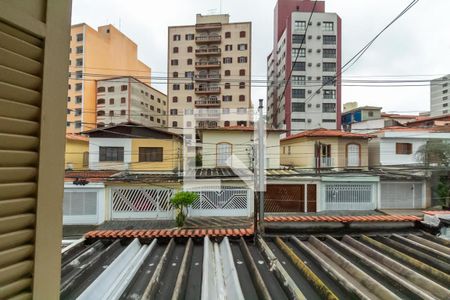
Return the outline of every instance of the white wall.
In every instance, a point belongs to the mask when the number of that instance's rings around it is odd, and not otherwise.
[[[122,170],[127,169],[128,165],[131,161],[132,141],[131,139],[123,138],[90,138],[89,143],[89,169],[94,170],[103,170],[107,169],[118,170]],[[98,147],[124,147],[124,162],[99,162],[100,151]]]
[[[384,138],[380,140],[379,156],[380,154],[380,165],[391,165],[412,164],[416,164],[421,162],[415,158],[415,154],[419,148],[426,143],[426,139],[397,138],[393,139],[388,139]],[[412,143],[412,154],[396,154],[396,143]]]
[[[96,209],[95,213],[91,214],[84,214],[82,213],[78,214],[68,213],[70,210],[68,198],[63,200],[64,204],[63,225],[78,225],[82,224],[87,225],[95,225],[103,223],[105,220],[105,188],[103,183],[90,183],[84,186],[78,186],[71,183],[64,183],[64,191],[65,195],[69,194],[91,192],[96,193]],[[79,203],[80,207],[84,205],[83,203]]]

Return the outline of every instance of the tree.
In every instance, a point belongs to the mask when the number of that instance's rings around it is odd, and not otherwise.
[[[179,191],[171,199],[171,203],[173,204],[176,209],[176,218],[175,220],[178,227],[182,227],[184,225],[187,214],[185,211],[189,205],[190,205],[198,198],[198,194],[194,192]]]
[[[428,142],[420,147],[415,154],[416,158],[427,166],[450,167],[450,143],[447,143],[441,140],[432,141]]]
[[[448,206],[450,202],[450,186],[449,179],[446,177],[441,177],[440,181],[437,187],[437,195],[438,193],[440,203],[444,206]]]

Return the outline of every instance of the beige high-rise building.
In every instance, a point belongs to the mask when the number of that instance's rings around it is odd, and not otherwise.
[[[121,76],[134,76],[147,83],[150,83],[151,69],[137,58],[137,45],[121,32],[111,25],[100,26],[97,31],[84,23],[71,26],[70,57],[70,65],[69,70],[70,74],[68,95],[66,133],[76,133],[92,129],[96,127],[96,81],[105,78]]]
[[[181,131],[181,128],[188,128],[194,126],[192,121],[184,120],[184,116],[193,114],[194,109],[209,109],[207,113],[195,118],[196,126],[202,128],[242,125],[249,125],[250,121],[247,112],[252,107],[251,96],[251,22],[229,23],[229,15],[205,15],[197,14],[195,25],[168,27],[168,89],[169,126],[174,131]]]

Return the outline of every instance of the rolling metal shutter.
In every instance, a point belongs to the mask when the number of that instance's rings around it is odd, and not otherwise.
[[[54,235],[54,230],[49,226],[52,221],[56,229],[60,229],[57,223],[59,211],[51,213],[52,202],[62,188],[49,186],[49,180],[53,180],[55,185],[62,184],[54,179],[63,174],[59,170],[59,166],[63,161],[63,145],[58,138],[63,138],[63,131],[57,128],[50,129],[49,122],[54,126],[64,126],[63,118],[47,115],[60,111],[64,107],[58,103],[51,109],[47,109],[59,100],[55,96],[65,96],[61,93],[65,86],[53,89],[55,85],[67,82],[67,72],[64,68],[63,54],[54,55],[56,46],[55,41],[57,31],[64,32],[66,23],[69,21],[70,1],[62,1],[55,5],[56,1],[46,0],[34,1],[30,0],[18,1],[0,0],[0,298],[28,299],[33,297],[43,299],[53,298],[59,277],[53,268],[60,249],[51,249],[46,255],[57,257],[45,259],[43,253],[36,250],[42,245],[57,246],[52,244],[59,236],[44,238],[48,235]],[[49,263],[48,276],[56,274],[55,283],[44,284],[43,263]],[[53,134],[55,147],[44,154],[39,154],[51,146],[49,136]],[[49,156],[53,156],[55,166],[48,165]],[[60,23],[60,29],[50,29],[50,24],[54,25]],[[58,48],[63,49],[66,41],[62,39]],[[54,76],[62,77],[50,84]],[[70,25],[67,24],[66,36]]]

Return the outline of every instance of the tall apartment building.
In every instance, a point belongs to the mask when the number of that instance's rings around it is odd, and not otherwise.
[[[445,76],[432,80],[430,90],[431,90],[430,99],[430,114],[432,117],[437,116],[448,114],[450,113],[450,100],[449,96],[450,84],[450,74]]]
[[[268,79],[267,112],[270,124],[277,128],[285,128],[288,135],[315,128],[340,129],[341,125],[341,79],[336,80],[336,71],[341,69],[341,19],[336,13],[325,13],[325,1],[317,1],[309,26],[308,21],[314,6],[314,0],[278,0],[274,12],[274,47],[267,60]],[[292,72],[290,80],[286,82]],[[323,85],[322,89],[317,91]]]
[[[208,109],[209,112],[195,119],[196,127],[205,128],[240,125],[247,125],[250,121],[246,112],[251,106],[251,22],[229,23],[229,15],[196,15],[196,25],[180,26],[173,26],[168,28],[168,72],[170,80],[168,82],[169,126],[175,129],[194,126],[191,121],[183,120],[184,115],[191,115],[194,109]],[[230,118],[222,117],[230,114]]]
[[[167,99],[166,95],[143,82],[131,76],[112,78],[97,81],[96,112],[96,121],[97,127],[111,126],[122,123],[131,122],[153,127],[167,127]]]
[[[150,82],[151,69],[143,63],[137,59],[137,45],[121,32],[111,25],[100,26],[97,31],[86,24],[82,23],[71,27],[69,82],[67,118],[66,129],[67,133],[76,133],[94,128],[96,127],[96,80],[109,77],[129,75],[145,77],[145,82]]]

